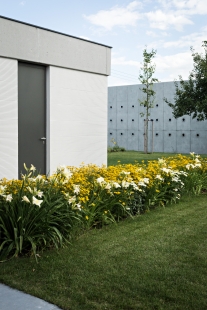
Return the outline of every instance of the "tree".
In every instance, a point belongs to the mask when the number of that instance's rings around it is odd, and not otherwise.
[[[148,121],[149,121],[148,117],[150,116],[149,109],[154,107],[153,104],[154,100],[155,92],[153,89],[153,84],[159,80],[157,79],[152,77],[155,71],[155,64],[152,64],[152,60],[155,56],[156,54],[156,50],[152,49],[151,53],[146,51],[148,50],[144,49],[143,54],[143,65],[141,69],[142,73],[140,74],[138,78],[140,82],[145,86],[139,89],[145,94],[145,98],[143,100],[139,100],[140,104],[140,106],[144,106],[146,109],[145,108],[145,113],[140,113],[141,117],[145,116],[146,118],[145,122],[146,126],[145,134],[144,139],[144,152],[148,154]]]
[[[192,55],[194,63],[194,68],[190,74],[188,81],[184,81],[180,75],[179,77],[180,83],[175,82],[175,86],[176,88],[174,98],[174,104],[166,99],[168,98],[164,98],[165,102],[173,109],[173,114],[175,118],[180,117],[184,115],[192,115],[192,118],[197,118],[199,121],[207,119],[207,41],[204,41],[202,46],[204,47],[205,54],[195,53],[193,48],[191,46]]]

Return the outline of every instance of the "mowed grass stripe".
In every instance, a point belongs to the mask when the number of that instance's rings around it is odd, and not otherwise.
[[[189,309],[207,310],[207,292],[206,288],[207,278],[207,195],[203,195],[196,197],[186,197],[178,205],[170,205],[164,208],[158,208],[134,219],[128,219],[116,225],[111,225],[100,230],[92,230],[78,238],[71,247],[56,252],[52,251],[44,252],[37,265],[32,258],[15,259],[0,265],[0,281],[56,304],[63,309],[80,310],[106,309],[113,310],[148,309],[178,309],[182,310]]]
[[[121,164],[126,164],[130,163],[133,164],[136,162],[140,163],[141,164],[144,160],[144,162],[146,165],[148,161],[153,160],[157,160],[158,158],[167,157],[171,157],[178,154],[174,153],[160,153],[156,152],[151,154],[144,154],[143,152],[133,151],[126,151],[124,152],[114,152],[108,153],[108,166],[117,165],[117,161],[120,161]],[[183,155],[191,157],[191,155],[189,154],[181,154]],[[207,157],[207,155],[206,154],[202,154],[201,157]]]

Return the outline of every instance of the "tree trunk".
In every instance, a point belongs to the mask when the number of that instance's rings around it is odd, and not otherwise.
[[[148,151],[148,117],[145,121],[144,119],[144,153],[146,153],[147,155]]]

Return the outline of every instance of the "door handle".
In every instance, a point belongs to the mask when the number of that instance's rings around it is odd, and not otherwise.
[[[43,137],[39,139],[43,142],[44,145],[45,143],[46,137]]]

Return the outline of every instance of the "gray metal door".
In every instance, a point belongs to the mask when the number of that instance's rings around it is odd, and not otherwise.
[[[42,139],[46,137],[46,124],[45,126],[46,118],[46,67],[27,63],[19,62],[18,67],[18,156],[19,178],[24,169],[23,165],[25,162],[28,168],[33,164],[39,173],[44,174],[46,173],[46,140]]]

